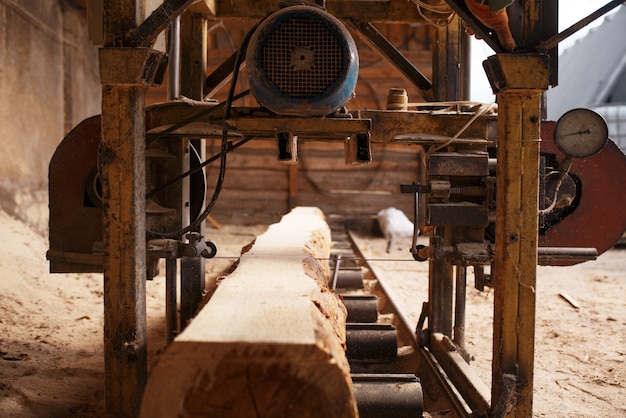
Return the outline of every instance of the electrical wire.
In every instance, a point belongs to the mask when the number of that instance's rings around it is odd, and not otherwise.
[[[455,14],[448,4],[437,5],[429,4],[421,0],[411,0],[416,6],[419,14],[425,21],[436,27],[444,27],[450,24]],[[424,10],[435,14],[446,15],[436,21],[432,18],[424,14]]]
[[[400,258],[402,259],[394,258],[374,258],[352,257],[348,257],[342,256],[341,260],[344,261],[374,262],[410,262],[414,263],[417,261],[413,258]],[[219,259],[226,259],[239,260],[243,255],[237,255],[229,256],[225,255],[223,256],[216,256],[211,258],[212,260]],[[329,258],[315,258],[316,260],[321,261],[336,261],[336,258],[331,257]]]
[[[456,140],[469,126],[481,116],[487,113],[495,111],[497,108],[497,104],[488,104],[473,102],[442,102],[440,103],[428,103],[429,106],[438,105],[461,105],[466,104],[475,105],[479,105],[478,109],[466,124],[454,135],[450,139],[443,143],[432,147],[427,150],[427,156],[446,147]],[[415,104],[407,104],[410,105],[417,105]]]
[[[227,106],[227,102],[223,102],[209,108],[203,110],[157,133],[147,135],[151,140],[155,141],[163,138],[181,128],[189,124],[202,118],[210,115],[216,111]],[[246,96],[250,93],[250,89],[243,91],[232,97],[232,101],[230,102],[237,100]]]
[[[177,231],[163,233],[152,231],[145,231],[149,235],[164,238],[178,238],[189,232],[196,230],[209,215],[218,200],[223,184],[225,178],[226,164],[226,157],[229,151],[228,128],[227,121],[231,115],[232,104],[236,96],[234,93],[236,86],[240,68],[252,35],[256,29],[264,19],[253,26],[243,39],[237,54],[233,71],[233,75],[227,99],[224,105],[223,127],[221,140],[220,159],[220,166],[217,181],[211,199],[201,214],[187,226]],[[170,128],[170,133],[181,127],[179,126],[174,129]],[[193,120],[200,116],[194,115]],[[211,112],[216,108],[210,108]],[[190,122],[181,125],[185,125]],[[181,123],[175,125],[180,125]]]
[[[220,158],[221,154],[219,152],[203,162],[198,166],[173,178],[166,183],[155,188],[146,194],[146,200],[177,183],[183,179],[201,170],[209,164],[215,161]],[[254,136],[248,136],[233,145],[229,144],[227,152],[231,152],[235,150],[256,137]]]
[[[548,214],[554,210],[556,206],[558,199],[558,195],[562,184],[569,172],[572,164],[572,160],[571,157],[567,157],[564,161],[562,166],[559,171],[559,177],[554,187],[554,191],[551,204],[545,209],[539,210],[539,215],[544,216]]]

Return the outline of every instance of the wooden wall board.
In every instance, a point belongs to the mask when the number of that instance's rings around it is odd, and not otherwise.
[[[290,209],[290,205],[312,205],[322,208],[325,213],[337,215],[354,216],[374,215],[380,210],[390,206],[399,208],[409,215],[413,212],[413,197],[400,193],[400,185],[416,182],[419,165],[419,147],[396,144],[373,144],[374,162],[366,165],[346,165],[343,143],[303,141],[299,145],[295,196],[289,197],[289,165],[277,161],[274,141],[250,141],[228,156],[225,184],[212,215],[219,223],[267,224],[277,221],[281,215]],[[212,194],[213,180],[217,174],[217,165],[212,165],[208,171],[208,193]],[[209,140],[209,149],[214,151],[216,145]]]

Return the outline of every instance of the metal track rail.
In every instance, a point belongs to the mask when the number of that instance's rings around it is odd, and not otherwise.
[[[375,334],[360,340],[361,344],[372,345],[384,339],[381,335],[385,332],[384,325],[391,322],[397,335],[397,357],[377,363],[350,359],[354,351],[385,351],[384,347],[365,347],[355,348],[351,347],[355,339],[355,325],[348,324],[348,347],[347,352],[353,372],[359,374],[372,372],[389,375],[412,375],[419,378],[423,389],[423,407],[426,412],[434,411],[445,412],[446,416],[469,417],[475,416],[460,394],[430,351],[421,345],[416,329],[417,324],[413,323],[394,300],[391,292],[384,280],[376,276],[376,271],[368,262],[367,258],[358,246],[351,232],[338,226],[331,225],[333,241],[331,252],[331,277],[330,284],[343,299],[348,309],[348,322],[352,321],[354,309],[360,315],[372,315],[361,312],[361,308],[351,307],[355,298],[362,308],[374,297],[385,301],[383,311],[379,308],[376,319],[379,328],[369,330]],[[367,284],[362,283],[364,271],[369,271]],[[406,416],[387,412],[386,417],[397,417]],[[365,417],[384,416],[360,413]]]
[[[351,373],[356,402],[360,417],[365,418],[391,417],[398,418],[423,416],[423,395],[421,383],[414,372],[407,368],[397,368],[399,340],[395,326],[380,319],[378,297],[368,292],[365,288],[363,275],[364,271],[359,261],[362,257],[355,254],[354,245],[348,233],[335,228],[332,234],[332,244],[330,266],[332,271],[329,286],[337,292],[343,300],[348,312],[346,328],[346,355],[350,363]]]

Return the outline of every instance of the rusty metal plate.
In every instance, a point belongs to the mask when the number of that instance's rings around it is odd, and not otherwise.
[[[610,140],[601,151],[590,157],[573,160],[570,173],[578,177],[582,183],[580,200],[575,210],[550,229],[544,235],[539,237],[539,246],[546,247],[569,247],[596,248],[599,255],[614,246],[626,229],[626,193],[624,189],[624,180],[626,176],[626,158],[621,150]],[[553,138],[554,122],[542,123],[542,135],[541,152],[555,155],[560,162],[566,157],[556,146]],[[575,265],[578,261],[563,261],[555,265]]]
[[[50,271],[54,273],[67,272],[102,272],[102,256],[93,255],[94,243],[102,240],[102,212],[97,201],[88,193],[90,174],[97,165],[97,157],[101,131],[101,117],[97,115],[83,121],[67,134],[54,153],[49,166],[49,236],[50,248],[48,255],[50,262]]]

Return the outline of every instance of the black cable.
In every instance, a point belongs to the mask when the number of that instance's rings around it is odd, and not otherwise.
[[[203,117],[207,116],[216,111],[226,106],[228,102],[223,102],[211,107],[206,109],[188,118],[183,120],[160,132],[153,134],[147,134],[153,142],[160,139],[185,126]],[[248,89],[233,96],[231,102],[239,99],[249,94],[250,90]]]
[[[198,166],[194,168],[175,177],[166,183],[155,188],[146,194],[146,200],[152,197],[160,192],[177,183],[186,177],[190,176],[201,170],[209,164],[215,161],[220,158],[221,154],[218,153],[203,162]],[[255,136],[248,136],[233,145],[229,145],[227,152],[231,152],[235,150],[251,140],[255,138]]]
[[[228,127],[226,121],[230,118],[232,103],[235,98],[234,90],[236,86],[240,68],[248,46],[251,37],[257,28],[264,19],[254,25],[244,38],[237,54],[233,71],[233,75],[227,99],[224,105],[225,107],[223,119],[224,123],[223,127],[220,154],[220,167],[217,181],[211,199],[202,213],[193,221],[187,226],[177,231],[172,232],[162,233],[151,231],[145,231],[150,235],[165,238],[177,238],[198,228],[206,219],[215,205],[219,196],[224,182],[226,166],[226,158],[228,151]],[[177,128],[169,131],[170,133],[179,128]],[[198,118],[198,115],[193,116]],[[209,110],[216,110],[212,108]]]

